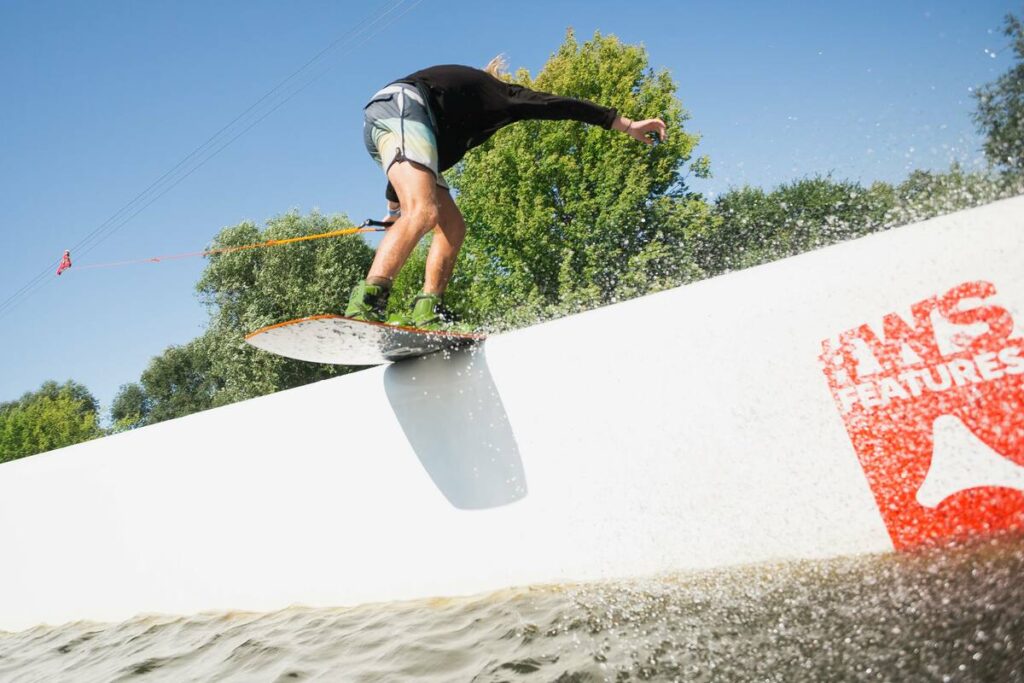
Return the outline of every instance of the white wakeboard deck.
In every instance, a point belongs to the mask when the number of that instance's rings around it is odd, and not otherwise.
[[[485,335],[424,330],[356,320],[336,315],[318,315],[284,322],[257,330],[246,336],[246,341],[257,348],[289,358],[320,363],[347,365],[375,365],[424,355],[438,351],[469,346],[483,340]]]

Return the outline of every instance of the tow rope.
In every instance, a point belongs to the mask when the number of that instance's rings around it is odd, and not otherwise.
[[[288,238],[268,240],[256,243],[198,251],[104,263],[90,264],[75,266],[75,270],[83,270],[115,267],[138,264],[152,263],[196,257],[202,257],[309,241],[362,233],[382,232],[392,225],[394,221],[379,221],[368,219],[358,226],[310,235]],[[70,251],[65,250],[56,272],[58,276],[72,267]]]

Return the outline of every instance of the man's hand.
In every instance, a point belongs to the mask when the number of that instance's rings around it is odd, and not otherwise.
[[[650,137],[649,133],[654,133],[657,137],[657,141],[664,141],[666,134],[666,124],[660,119],[650,119],[639,121],[632,121],[624,117],[619,116],[613,124],[612,128],[626,133],[638,141],[642,142],[649,145],[654,144],[655,140]]]

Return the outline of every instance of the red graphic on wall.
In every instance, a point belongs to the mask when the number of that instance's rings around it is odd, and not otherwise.
[[[970,281],[914,304],[907,313],[888,312],[877,325],[862,324],[822,343],[822,368],[895,547],[902,549],[1024,527],[1024,337],[1014,335],[1014,322],[1009,310],[996,304],[997,288],[987,281]]]

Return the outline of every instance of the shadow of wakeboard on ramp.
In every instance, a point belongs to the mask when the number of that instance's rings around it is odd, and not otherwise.
[[[422,465],[436,486],[453,506],[460,509],[484,509],[502,506],[521,500],[527,493],[526,477],[515,436],[497,388],[488,368],[483,346],[473,348],[437,353],[388,366],[384,373],[384,388],[399,424]]]

